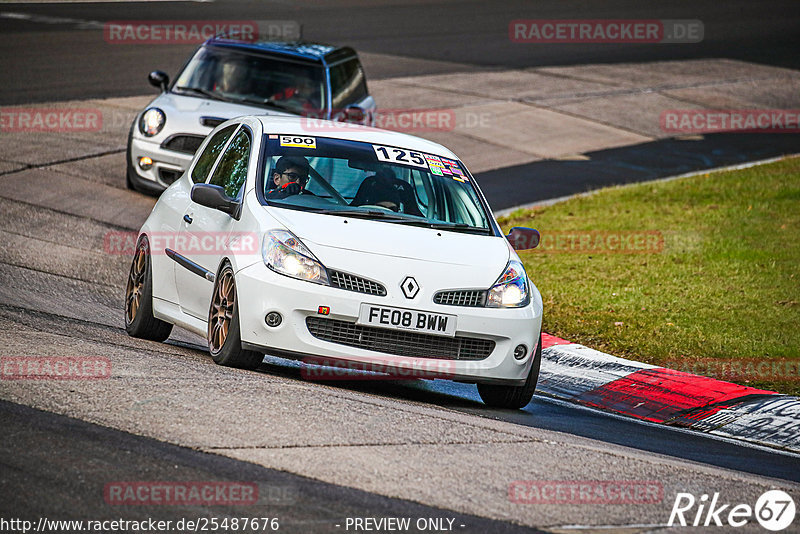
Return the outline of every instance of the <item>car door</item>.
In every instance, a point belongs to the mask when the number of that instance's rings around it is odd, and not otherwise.
[[[227,213],[197,204],[191,200],[184,215],[177,242],[182,245],[181,258],[176,263],[176,281],[179,303],[183,312],[207,321],[213,287],[213,283],[220,261],[227,253],[227,245],[236,226],[237,221]],[[238,125],[210,173],[207,183],[223,187],[229,197],[239,200],[247,177],[252,152],[253,136],[247,125]]]

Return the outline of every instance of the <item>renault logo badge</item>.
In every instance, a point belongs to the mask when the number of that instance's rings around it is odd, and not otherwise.
[[[412,299],[418,294],[420,287],[414,278],[408,275],[403,281],[400,286],[406,298]]]

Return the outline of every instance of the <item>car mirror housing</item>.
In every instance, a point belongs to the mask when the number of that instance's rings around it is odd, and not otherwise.
[[[150,84],[158,88],[163,92],[167,92],[167,87],[169,83],[169,76],[165,72],[161,71],[151,71],[148,76],[148,80]]]
[[[224,212],[233,217],[238,219],[240,208],[239,202],[227,196],[223,188],[220,186],[201,183],[203,184],[196,184],[192,187],[191,194],[191,198],[195,203]]]
[[[506,238],[515,250],[529,250],[537,247],[540,242],[540,234],[536,229],[521,227],[512,227]]]
[[[354,105],[350,105],[345,110],[345,121],[357,124],[368,124],[368,112],[364,108]]]

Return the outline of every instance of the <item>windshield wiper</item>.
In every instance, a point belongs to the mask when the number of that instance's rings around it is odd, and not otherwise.
[[[379,210],[372,210],[368,209],[364,210],[354,209],[322,209],[320,213],[332,215],[348,216],[372,219],[376,219],[413,224],[427,224],[426,221],[412,218]]]
[[[488,234],[492,233],[491,229],[487,228],[477,227],[469,225],[465,223],[435,223],[431,222],[433,223],[429,223],[430,228],[435,229],[440,229],[458,231],[464,231],[484,234]]]
[[[439,223],[417,218],[405,216],[393,213],[370,209],[362,210],[332,209],[323,209],[319,213],[334,215],[350,216],[371,219],[383,220],[405,224],[417,225],[434,229],[440,229],[473,233],[486,234],[490,234],[493,232],[488,228],[476,227],[463,223]]]
[[[296,108],[293,107],[280,102],[275,101],[270,98],[268,99],[254,99],[243,98],[236,101],[239,102],[269,107],[285,111],[294,112]]]
[[[234,102],[233,100],[208,90],[195,87],[191,87],[181,86],[179,87],[175,87],[176,90],[197,94],[213,99],[228,102]]]

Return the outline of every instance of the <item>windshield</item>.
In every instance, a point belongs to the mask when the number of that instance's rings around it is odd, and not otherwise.
[[[173,92],[281,110],[299,114],[315,114],[323,111],[325,99],[325,87],[322,67],[250,54],[235,50],[210,47],[201,47],[178,77],[172,88]]]
[[[480,233],[492,233],[487,214],[465,168],[459,161],[408,149],[362,142],[307,136],[271,134],[266,136],[267,154],[262,171],[264,198],[272,205],[342,215],[461,231],[476,231]]]

